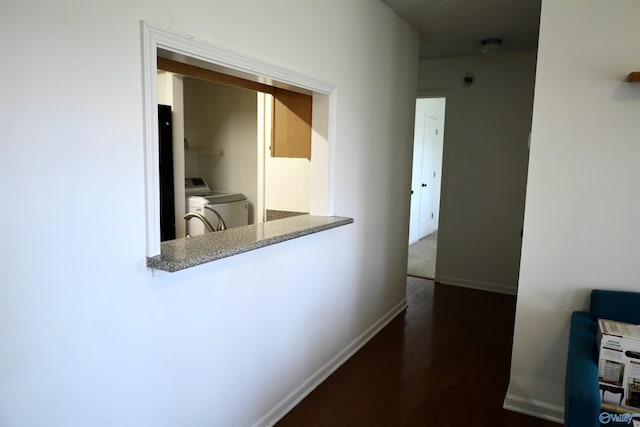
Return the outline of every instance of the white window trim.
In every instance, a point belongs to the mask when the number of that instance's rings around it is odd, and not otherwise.
[[[179,35],[150,25],[142,20],[141,25],[142,32],[144,124],[146,220],[147,256],[152,257],[160,254],[160,243],[159,174],[157,168],[159,159],[158,144],[157,99],[157,50],[161,49],[228,69],[251,75],[259,76],[267,81],[272,81],[300,88],[316,94],[327,95],[329,99],[328,136],[328,149],[325,172],[326,182],[325,202],[318,205],[326,207],[325,215],[333,215],[335,148],[335,119],[337,99],[336,85],[319,80],[297,72],[218,47],[191,37]],[[320,214],[312,211],[311,214]]]

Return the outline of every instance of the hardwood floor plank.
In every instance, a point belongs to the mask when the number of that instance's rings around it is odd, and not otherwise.
[[[436,284],[432,281],[408,276],[407,283],[407,295],[408,307],[405,313],[396,317],[368,343],[280,421],[276,426],[401,426],[556,427],[555,423],[504,410],[502,404],[508,383],[511,347],[515,309],[515,297],[501,294]]]

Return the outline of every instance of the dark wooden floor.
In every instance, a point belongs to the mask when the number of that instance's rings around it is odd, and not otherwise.
[[[277,427],[296,426],[476,426],[480,427],[523,426],[557,427],[557,424],[501,409],[508,383],[515,300],[512,296],[436,284],[428,280],[409,277],[407,283],[408,310],[395,319],[279,422]]]

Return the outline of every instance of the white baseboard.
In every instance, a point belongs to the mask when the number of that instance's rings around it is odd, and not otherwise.
[[[561,406],[520,396],[507,392],[507,394],[504,401],[503,408],[512,411],[562,424],[564,423],[564,408]]]
[[[438,276],[437,271],[435,281],[438,283],[475,289],[480,290],[513,295],[517,295],[517,287],[503,284],[486,282],[476,281],[447,276]]]
[[[405,298],[385,314],[364,332],[350,343],[328,362],[314,373],[297,388],[283,399],[273,408],[257,421],[253,425],[252,427],[272,426],[283,417],[327,378],[372,338],[383,328],[400,313],[407,308],[407,302]]]

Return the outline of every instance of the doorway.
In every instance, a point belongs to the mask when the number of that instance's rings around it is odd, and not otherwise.
[[[416,103],[412,175],[409,244],[408,274],[414,276],[435,279],[435,274],[442,173],[442,162],[444,135],[444,125],[446,100],[443,96],[436,98],[417,98]]]

